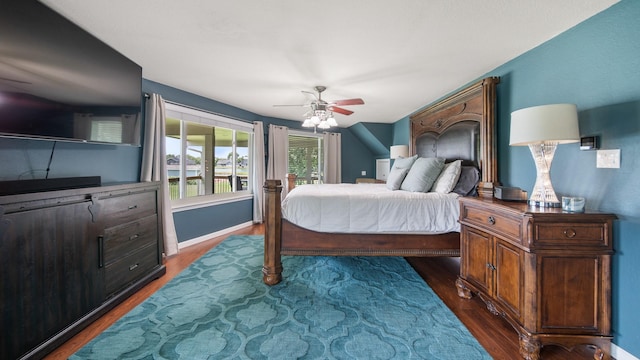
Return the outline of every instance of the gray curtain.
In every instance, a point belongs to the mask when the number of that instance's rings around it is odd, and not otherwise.
[[[268,154],[267,179],[281,180],[282,184],[282,200],[288,192],[287,185],[288,161],[288,128],[271,124],[269,127]]]
[[[165,128],[165,102],[159,94],[151,94],[146,103],[146,111],[145,128],[143,148],[143,155],[141,169],[140,182],[146,182],[157,181],[161,182],[159,212],[159,220],[162,224],[164,239],[164,252],[166,256],[171,256],[178,253],[178,244],[170,201],[166,163]]]
[[[341,133],[324,132],[323,136],[324,152],[324,183],[333,184],[341,183]]]
[[[264,133],[263,122],[257,121],[253,123],[254,125],[254,134],[253,157],[254,164],[253,171],[253,195],[254,199],[253,206],[253,223],[262,223],[264,215],[264,205],[263,201],[264,195],[263,187],[265,180],[265,170],[264,137]]]

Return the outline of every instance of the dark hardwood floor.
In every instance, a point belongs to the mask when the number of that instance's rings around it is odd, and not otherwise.
[[[518,336],[508,323],[501,318],[493,315],[487,310],[483,302],[476,297],[470,300],[458,298],[454,282],[459,270],[459,262],[457,258],[413,258],[408,261],[433,289],[443,301],[456,315],[491,355],[496,360],[512,360],[520,358],[518,350]],[[159,279],[152,282],[95,322],[46,357],[44,359],[66,359],[128,312],[147,298],[201,256],[229,235],[225,235],[181,250],[180,254],[166,260],[167,273]],[[566,360],[593,359],[593,350],[587,347],[577,348],[570,352],[562,348],[554,346],[545,346],[541,353],[541,357],[546,360]],[[264,230],[263,225],[256,225],[235,232],[232,234],[263,234]]]
[[[497,360],[509,360],[520,359],[518,337],[517,332],[503,319],[490,313],[483,302],[476,296],[469,300],[458,297],[455,281],[459,272],[459,258],[443,258],[408,258],[407,260],[442,300],[456,315],[465,325],[492,357]],[[544,346],[541,352],[541,358],[545,360],[567,360],[594,359],[594,349],[586,346],[577,347],[570,352],[560,346]]]

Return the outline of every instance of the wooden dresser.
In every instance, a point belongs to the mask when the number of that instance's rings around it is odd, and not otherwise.
[[[6,196],[0,196],[0,333],[0,359],[41,358],[150,281],[164,274],[165,270],[162,260],[162,231],[158,221],[158,183],[137,183]]]
[[[95,205],[92,209],[97,215],[100,232],[98,236],[100,248],[100,266],[104,267],[105,295],[110,297],[131,283],[161,264],[161,257],[159,238],[158,211],[156,188],[146,188],[133,189],[129,188],[99,192],[94,197]]]
[[[476,293],[486,304],[488,309],[494,314],[503,316],[519,334],[521,356],[529,360],[539,360],[541,347],[545,345],[561,345],[569,350],[578,345],[592,345],[596,347],[594,359],[610,359],[611,286],[612,226],[615,215],[595,212],[567,213],[559,209],[543,209],[531,207],[525,203],[505,202],[493,199],[462,198],[460,202],[461,244],[461,260],[460,275],[456,283],[459,296],[469,298]]]

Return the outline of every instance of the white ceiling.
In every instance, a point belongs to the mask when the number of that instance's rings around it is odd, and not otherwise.
[[[407,0],[398,1],[370,0],[328,0],[322,1],[278,0],[265,1],[245,0],[224,1],[220,0],[41,0],[47,5],[90,32],[143,67],[143,76],[147,79],[197,94],[265,116],[301,121],[305,107],[273,107],[274,104],[303,104],[311,98],[300,90],[310,91],[317,85],[327,86],[323,99],[363,98],[365,105],[344,107],[356,112],[349,116],[335,115],[342,128],[358,122],[392,123],[464,85],[614,4],[617,0]]]

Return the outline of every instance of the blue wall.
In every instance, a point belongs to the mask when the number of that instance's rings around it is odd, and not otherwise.
[[[375,178],[375,155],[369,147],[368,147],[349,129],[340,129],[342,140],[342,165],[341,169],[342,173],[342,182],[354,183],[356,178],[365,177]],[[361,175],[361,171],[366,171],[366,176]]]
[[[575,103],[579,111],[580,132],[582,136],[599,135],[601,149],[621,149],[621,169],[596,169],[596,151],[579,151],[579,144],[559,145],[550,174],[556,193],[586,197],[588,208],[615,213],[619,218],[614,225],[614,246],[612,296],[613,306],[612,326],[615,344],[640,358],[640,275],[640,190],[638,186],[640,149],[640,23],[640,1],[624,0],[619,3],[534,49],[502,65],[484,76],[499,76],[497,126],[499,178],[504,185],[521,187],[531,193],[536,177],[535,165],[527,147],[509,147],[510,113],[515,110],[531,106],[555,103]],[[394,138],[394,143],[408,142],[408,122],[402,118],[396,124],[395,133],[407,132]]]
[[[224,204],[182,211],[174,212],[174,219],[177,237],[183,241],[196,238],[240,224],[252,221],[253,215],[253,200],[242,200]]]
[[[348,128],[369,150],[376,158],[389,158],[389,150],[392,140],[392,124],[372,123],[358,123]]]
[[[36,140],[5,138],[0,138],[0,181],[7,180],[41,179],[46,177],[46,171],[50,159],[48,178],[87,176],[100,176],[103,184],[118,182],[139,182],[141,148],[127,145],[113,145],[91,144],[59,141],[54,143],[50,140]]]
[[[393,124],[393,140],[392,145],[409,145],[410,133],[410,120],[409,116],[408,116],[400,120],[399,120]]]

